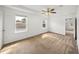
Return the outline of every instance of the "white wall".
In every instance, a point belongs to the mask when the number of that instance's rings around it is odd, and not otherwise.
[[[76,14],[76,8],[78,7],[74,6],[71,6],[67,5],[69,6],[64,6],[57,9],[55,9],[56,13],[56,14],[50,16],[49,25],[49,31],[61,34],[63,34],[64,36],[65,32],[65,19],[69,17],[74,17]]]
[[[5,33],[4,36],[4,44],[15,41],[26,38],[32,36],[42,33],[47,32],[48,31],[47,27],[46,29],[42,29],[42,20],[45,19],[46,19],[46,18],[40,15],[32,14],[21,11],[17,10],[19,11],[16,10],[5,8],[5,13],[4,17],[5,15],[4,19],[5,17],[4,22]],[[29,18],[28,22],[29,20],[28,27],[29,27],[27,32],[15,33],[15,16],[17,15],[21,15],[28,16],[28,20]]]

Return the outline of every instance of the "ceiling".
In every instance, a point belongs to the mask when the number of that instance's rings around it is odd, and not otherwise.
[[[8,5],[8,7],[13,7],[20,8],[26,10],[32,11],[35,12],[39,12],[44,9],[46,10],[48,8],[52,8],[56,9],[60,7],[62,7],[62,5]]]
[[[15,8],[16,9],[27,12],[27,13],[40,14],[41,10],[45,9],[46,10],[48,8],[52,8],[50,9],[54,8],[57,13],[57,9],[58,10],[62,9],[66,10],[71,7],[72,6],[74,5],[4,5],[7,7]],[[67,7],[69,7],[67,8],[63,8],[64,6]],[[72,11],[74,9],[69,9]],[[74,6],[76,6],[75,4]],[[63,10],[61,10],[61,11],[62,11]],[[59,10],[59,12],[60,12],[60,11]]]
[[[21,7],[32,9],[30,10],[37,11],[41,11],[42,9],[53,8],[57,8],[62,6],[54,5],[24,5]]]

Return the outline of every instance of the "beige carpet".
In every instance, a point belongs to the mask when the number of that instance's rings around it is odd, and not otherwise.
[[[76,42],[72,37],[66,36],[61,35],[53,33],[46,33],[30,38],[17,42],[11,44],[6,46],[1,50],[1,54],[62,54],[67,53],[72,54],[73,53],[77,53],[77,49]]]

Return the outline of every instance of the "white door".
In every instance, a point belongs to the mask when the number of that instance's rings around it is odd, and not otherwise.
[[[0,8],[0,50],[2,47],[2,39],[3,33],[2,35],[3,31],[2,30],[3,28],[2,23],[3,25],[2,19],[3,21],[3,13],[1,9],[1,6]]]

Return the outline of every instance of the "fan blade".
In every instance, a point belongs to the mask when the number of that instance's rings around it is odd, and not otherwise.
[[[40,14],[44,14],[46,13],[42,13]]]
[[[50,12],[53,13],[57,13],[55,12]]]
[[[51,11],[54,11],[54,9],[51,9]]]
[[[42,10],[42,12],[47,12],[44,10]]]

